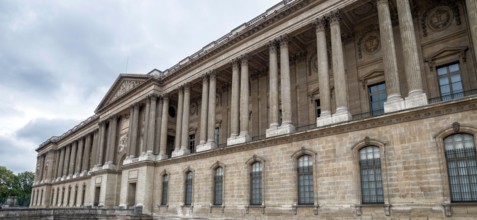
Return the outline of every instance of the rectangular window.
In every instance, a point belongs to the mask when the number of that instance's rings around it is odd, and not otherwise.
[[[318,100],[315,100],[315,109],[317,119],[319,116],[320,118],[321,112],[320,99],[316,99]]]
[[[376,116],[384,114],[384,103],[387,99],[386,87],[384,82],[380,83],[368,86],[369,98],[371,113],[372,116]]]
[[[196,152],[195,145],[195,134],[191,134],[193,135],[189,135],[189,148],[191,153],[195,153]]]
[[[222,205],[222,194],[223,188],[223,169],[222,167],[218,167],[215,171],[214,186],[214,205]]]
[[[97,207],[99,205],[100,191],[100,187],[96,187],[95,189],[94,200],[93,206]]]
[[[250,189],[251,187],[250,196],[250,204],[253,205],[261,205],[262,203],[262,167],[260,162],[256,162],[252,164],[252,171],[250,175]]]
[[[456,98],[460,98],[464,96],[464,93],[460,71],[460,67],[458,63],[453,63],[453,64],[442,66],[437,68],[438,79],[440,91],[441,99],[443,101],[451,100]]]
[[[375,146],[369,146],[364,148],[359,151],[360,155],[360,164],[361,184],[362,204],[380,204],[384,203],[384,196],[382,182],[382,177],[380,155],[380,149]]]
[[[168,135],[167,138],[167,144],[166,151],[169,159],[170,158],[172,157],[172,153],[174,150],[175,141],[175,137],[170,135]]]
[[[163,177],[162,194],[161,205],[167,205],[168,191],[168,187],[169,175],[164,175]]]
[[[298,204],[301,205],[312,205],[314,202],[314,193],[313,170],[313,166],[312,157],[308,155],[304,155],[299,158],[298,159],[298,173],[297,171],[298,177]]]
[[[184,205],[189,206],[192,204],[192,187],[193,181],[192,176],[193,174],[190,170],[188,173],[187,171],[186,177],[185,188],[185,192]]]
[[[216,127],[214,131],[214,140],[217,145],[219,144],[219,127]]]

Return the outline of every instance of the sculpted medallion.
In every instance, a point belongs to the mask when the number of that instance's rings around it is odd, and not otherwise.
[[[427,24],[432,30],[437,31],[441,31],[449,27],[452,22],[453,18],[453,14],[451,8],[447,6],[438,6],[433,9],[427,14],[426,21]]]

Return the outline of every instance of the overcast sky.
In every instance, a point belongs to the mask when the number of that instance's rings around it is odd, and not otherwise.
[[[250,20],[278,2],[279,0],[87,0],[0,0],[0,166],[5,166],[15,172],[34,171],[36,160],[35,148],[51,136],[58,136],[93,114],[96,107],[119,73],[147,73],[154,68],[165,70],[209,43],[219,38],[241,24]]]

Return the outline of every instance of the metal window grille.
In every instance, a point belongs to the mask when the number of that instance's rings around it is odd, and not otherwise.
[[[191,205],[192,203],[192,188],[193,180],[192,175],[193,175],[191,171],[188,171],[186,175],[186,181],[185,194],[185,198],[184,205]]]
[[[473,136],[469,134],[455,134],[448,137],[444,140],[449,182],[450,185],[451,197],[452,202],[477,202],[477,159]]]
[[[379,147],[373,146],[370,146],[363,148],[359,151],[360,155],[360,164],[361,184],[362,204],[380,204],[384,203],[384,197],[382,181],[381,163],[380,156],[380,151]]]
[[[372,85],[368,87],[370,104],[371,114],[374,116],[376,116],[384,114],[384,103],[387,99],[386,87],[384,82],[378,84]]]
[[[164,175],[163,177],[162,188],[162,192],[161,205],[167,205],[168,193],[168,185],[169,177],[168,175]]]
[[[260,162],[256,162],[252,164],[252,169],[250,181],[250,189],[251,187],[250,196],[250,204],[253,205],[261,205],[262,203],[262,166]]]
[[[223,186],[223,169],[222,167],[218,167],[215,171],[214,186],[214,205],[222,205]]]
[[[303,155],[305,156],[301,156],[298,160],[298,203],[301,205],[309,205],[314,204],[314,195],[313,172],[313,166],[312,157],[308,155]]]

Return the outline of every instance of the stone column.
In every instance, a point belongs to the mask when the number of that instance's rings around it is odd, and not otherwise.
[[[134,105],[133,106],[133,116],[130,125],[130,127],[132,123],[131,136],[130,135],[131,140],[131,145],[129,146],[130,150],[130,159],[135,158],[137,155],[138,140],[138,136],[139,116],[140,105],[136,104]]]
[[[207,145],[206,149],[213,149],[217,147],[218,143],[215,143],[215,137],[216,113],[216,74],[215,72],[211,72],[209,78],[209,100],[208,105],[209,103],[208,110],[208,126]]]
[[[415,33],[409,0],[399,0],[401,1],[396,1],[398,13],[400,30],[401,34],[401,39],[403,50],[403,56],[405,71],[407,79],[409,91],[408,95],[405,99],[405,107],[408,108],[419,107],[417,106],[427,105],[427,96],[423,91],[421,75],[421,71],[417,45]]]
[[[282,35],[279,40],[280,44],[280,64],[281,94],[282,120],[281,125],[277,131],[277,135],[288,134],[294,131],[295,129],[294,125],[292,124],[291,101],[290,69],[289,64],[288,38],[287,35]]]
[[[207,120],[208,102],[209,84],[207,75],[204,75],[202,81],[203,84],[202,89],[202,94],[201,111],[200,132],[200,139],[199,146],[196,151],[202,151],[202,147],[201,146],[205,144],[207,140]]]
[[[153,153],[154,155],[158,155],[160,150],[160,139],[162,130],[161,129],[161,120],[163,116],[168,118],[168,114],[163,114],[163,103],[162,99],[158,96],[156,96],[157,104],[156,108],[155,129],[155,137],[153,147]]]
[[[109,119],[109,134],[107,146],[106,151],[106,161],[103,167],[103,169],[115,169],[114,162],[114,158],[116,153],[116,149],[117,131],[117,122],[119,117],[116,114]]]
[[[80,176],[83,176],[87,174],[87,172],[90,168],[90,160],[91,142],[91,134],[90,134],[86,136],[84,148],[83,159]]]
[[[144,108],[143,109],[144,115],[144,119],[141,118],[140,120],[144,120],[143,123],[139,123],[144,127],[143,132],[143,143],[141,146],[139,141],[138,143],[140,148],[139,156],[142,157],[138,159],[140,160],[144,160],[147,149],[149,130],[150,112],[151,100],[148,98],[146,98],[146,104]],[[141,128],[138,129],[139,133],[141,133]]]
[[[168,115],[169,105],[169,98],[167,94],[164,94],[162,98],[163,106],[162,104],[163,109],[162,110],[161,127],[160,147],[158,158],[160,160],[166,159],[168,158],[166,150],[167,150],[167,141],[168,125],[168,121],[169,113]]]
[[[69,178],[70,176],[71,178],[74,173],[76,162],[77,143],[75,140],[72,144],[71,151],[70,162],[68,174]]]
[[[348,98],[347,85],[345,71],[344,66],[345,66],[344,62],[343,49],[341,38],[340,22],[341,18],[340,12],[336,11],[331,13],[330,18],[331,43],[332,49],[332,58],[334,78],[335,91],[336,97],[336,112],[332,116],[334,123],[337,123],[351,120],[351,115],[348,108]]]
[[[185,84],[183,87],[183,109],[182,120],[182,124],[181,129],[182,127],[181,136],[181,147],[179,151],[175,152],[175,156],[179,156],[186,155],[190,153],[189,144],[188,137],[189,139],[189,126],[190,106],[190,89],[189,84]]]
[[[316,33],[317,43],[317,58],[318,68],[319,86],[320,102],[321,112],[320,117],[317,118],[317,125],[318,127],[326,125],[333,123],[331,115],[330,87],[329,80],[329,64],[327,50],[327,46],[325,29],[326,25],[326,19],[323,17],[317,19],[314,23]]]
[[[385,75],[385,79],[387,94],[387,100],[384,104],[384,112],[391,112],[398,111],[404,109],[404,101],[401,95],[400,89],[398,72],[395,47],[392,24],[391,19],[388,0],[377,0],[377,4],[379,20],[380,37],[383,57],[383,63]]]
[[[60,150],[60,154],[59,161],[57,168],[57,178],[61,178],[63,175],[64,162],[65,152],[65,148],[61,148]]]
[[[245,55],[241,57],[241,80],[240,89],[241,93],[240,98],[240,136],[236,139],[236,143],[244,143],[252,140],[249,134],[249,76],[248,61],[248,57]]]
[[[52,163],[53,167],[52,165],[53,170],[52,168],[52,173],[51,180],[54,181],[55,181],[58,176],[58,170],[60,159],[61,150],[55,150],[55,154],[54,165]]]
[[[477,2],[474,0],[466,0],[466,5],[468,17],[469,25],[469,30],[470,28],[472,42],[474,54],[477,59]]]
[[[98,144],[99,134],[99,129],[93,132],[93,136],[91,150],[91,158],[89,170],[94,170],[95,166],[97,163]]]
[[[153,149],[155,144],[156,128],[156,117],[157,99],[157,95],[153,94],[149,96],[149,98],[151,103],[149,112],[150,114],[149,120],[148,135],[147,134],[148,139],[146,153],[148,155],[153,155]]]
[[[103,121],[99,123],[99,134],[97,148],[97,162],[96,166],[100,168],[103,164],[104,163],[103,158],[105,141],[106,131],[106,123],[107,122]]]
[[[279,124],[279,109],[278,104],[279,106],[278,85],[278,61],[277,48],[276,41],[270,41],[268,47],[269,45],[269,127],[266,131],[266,137],[271,137],[277,135],[277,131]]]
[[[181,136],[182,124],[182,120],[183,110],[182,112],[183,104],[183,89],[181,86],[178,90],[178,97],[176,121],[176,130],[175,143],[175,147],[174,152],[177,153],[180,149],[181,143]]]
[[[68,175],[68,169],[70,162],[70,157],[71,145],[70,145],[66,146],[66,147],[64,159],[63,168],[63,177],[61,178],[66,178]]]
[[[82,137],[78,142],[77,150],[76,161],[75,169],[74,173],[74,177],[80,176],[79,175],[82,170],[81,171],[83,159],[83,155],[84,141]]]
[[[231,145],[234,144],[235,140],[239,134],[239,87],[240,81],[239,64],[238,62],[235,58],[232,62],[232,76],[231,97],[231,105],[230,109],[231,115],[231,127],[230,125],[231,131],[231,135],[227,140],[227,145]]]

